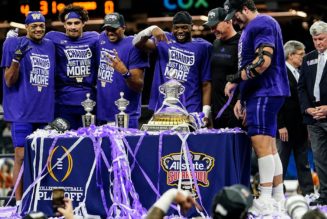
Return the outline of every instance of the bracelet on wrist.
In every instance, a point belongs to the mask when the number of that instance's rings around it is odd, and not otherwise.
[[[121,75],[125,78],[123,79],[127,79],[131,77],[132,76],[130,72],[128,71],[125,73]]]
[[[229,75],[226,76],[226,81],[233,83],[237,83],[237,84],[241,82],[242,80],[241,75],[241,71],[239,71],[235,74]]]
[[[248,79],[253,79],[253,77],[252,77],[250,68],[246,67],[245,70],[247,78]]]

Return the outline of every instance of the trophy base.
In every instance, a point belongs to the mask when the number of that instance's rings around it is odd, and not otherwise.
[[[93,115],[89,115],[85,114],[87,115],[82,115],[82,119],[83,127],[88,127],[95,124],[95,116]]]
[[[189,132],[191,131],[189,125],[187,124],[177,125],[179,126],[173,125],[163,125],[147,124],[143,124],[141,128],[142,131],[161,131],[170,130],[174,129],[175,131],[182,132]]]
[[[129,115],[124,113],[118,113],[120,114],[116,114],[115,117],[115,123],[117,127],[124,128],[128,128],[129,124]]]

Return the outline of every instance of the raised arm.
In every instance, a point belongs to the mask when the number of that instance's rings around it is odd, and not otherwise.
[[[128,69],[124,63],[120,59],[116,50],[114,50],[115,54],[115,57],[108,56],[111,62],[109,62],[107,63],[111,66],[123,76],[128,86],[129,87],[133,90],[137,92],[142,92],[144,84],[144,69],[137,69],[139,68],[132,69]]]
[[[153,35],[154,36],[157,42],[163,41],[168,42],[168,40],[166,36],[164,31],[160,28],[154,25],[153,25],[141,31],[137,34],[134,37],[133,41],[133,45],[142,50],[147,51],[152,51],[156,49],[156,42],[150,39]]]
[[[17,81],[19,77],[19,69],[20,65],[19,63],[21,60],[25,55],[31,48],[32,47],[29,47],[28,41],[26,41],[23,43],[21,42],[17,47],[14,53],[13,58],[11,62],[10,66],[5,69],[5,74],[4,76],[6,85],[9,87],[12,87]]]
[[[173,202],[179,205],[183,214],[184,214],[190,209],[191,209],[194,205],[197,209],[202,210],[201,206],[194,199],[189,192],[172,188],[174,189],[170,189],[163,194],[153,205],[149,210],[146,219],[160,219],[164,218],[165,215],[169,209],[171,203]]]

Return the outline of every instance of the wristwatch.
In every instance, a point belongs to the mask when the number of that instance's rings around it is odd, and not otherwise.
[[[123,79],[127,79],[131,77],[132,76],[130,72],[128,71],[125,73],[121,75],[125,78]]]

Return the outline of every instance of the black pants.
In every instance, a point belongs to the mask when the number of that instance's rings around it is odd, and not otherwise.
[[[301,141],[303,142],[297,141],[296,141],[289,136],[290,137],[288,142],[284,142],[279,139],[276,139],[277,146],[279,155],[282,163],[283,169],[283,178],[285,178],[289,161],[290,156],[292,151],[293,150],[295,161],[297,172],[299,184],[303,195],[309,194],[314,192],[314,190],[311,172],[310,167],[308,160],[308,153],[307,142]]]
[[[323,121],[319,121],[321,122],[317,122],[313,125],[308,125],[308,129],[311,142],[311,145],[313,152],[314,161],[319,180],[320,184],[320,190],[319,188],[320,197],[326,199],[327,199],[327,122]]]

